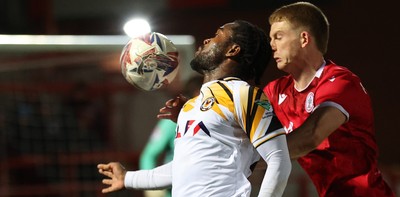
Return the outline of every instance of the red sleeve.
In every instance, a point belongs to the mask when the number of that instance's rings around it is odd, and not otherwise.
[[[344,110],[348,112],[351,117],[355,113],[361,113],[359,112],[366,108],[369,108],[370,102],[369,97],[366,92],[361,83],[360,79],[345,68],[337,68],[333,71],[327,71],[331,73],[324,74],[324,77],[320,79],[321,81],[316,92],[315,99],[315,106],[319,105],[325,102],[333,102],[339,105],[344,108]]]

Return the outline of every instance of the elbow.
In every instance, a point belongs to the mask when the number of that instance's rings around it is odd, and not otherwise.
[[[310,152],[316,149],[321,143],[324,139],[322,136],[318,135],[318,132],[315,130],[310,130],[312,129],[305,131],[297,131],[292,133],[287,136],[288,138],[288,146],[291,159],[295,160],[301,157],[306,155]]]
[[[312,126],[309,126],[301,129],[306,129],[300,132],[304,132],[305,136],[301,138],[303,138],[303,149],[308,152],[309,152],[317,148],[320,143],[322,142],[323,138],[320,134],[323,131],[319,131],[318,128],[319,128],[317,124],[313,124]]]
[[[303,147],[307,150],[310,150],[307,152],[311,152],[311,151],[316,149],[321,143],[323,141],[323,137],[322,139],[315,131],[308,139],[306,144],[305,142],[305,147]]]
[[[305,140],[301,149],[302,150],[301,153],[302,153],[301,156],[307,155],[307,154],[316,149],[322,143],[323,139],[319,136],[316,134],[312,134],[314,135],[311,135]]]

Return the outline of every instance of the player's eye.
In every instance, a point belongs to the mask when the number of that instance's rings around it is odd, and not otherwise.
[[[283,35],[282,37],[282,34],[278,34],[280,33],[276,34],[275,33],[274,39],[278,40],[282,39]]]

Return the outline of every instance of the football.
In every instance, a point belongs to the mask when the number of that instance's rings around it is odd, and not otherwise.
[[[124,47],[120,57],[120,64],[122,73],[125,79],[132,85],[142,90],[149,91],[156,90],[171,83],[177,75],[179,63],[179,53],[174,43],[163,34],[156,32],[150,32],[150,33],[137,37],[131,38]]]

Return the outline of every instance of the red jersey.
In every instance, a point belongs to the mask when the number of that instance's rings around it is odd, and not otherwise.
[[[303,90],[299,91],[294,88],[294,80],[290,75],[282,77],[268,84],[264,89],[265,93],[269,98],[277,116],[285,128],[287,133],[294,131],[303,123],[316,108],[326,106],[332,106],[337,108],[343,112],[347,117],[347,122],[342,125],[320,144],[317,148],[306,155],[298,159],[298,162],[311,178],[320,196],[377,196],[381,197],[386,196],[394,196],[394,194],[383,179],[377,165],[378,148],[375,139],[374,123],[372,107],[370,98],[357,76],[347,69],[337,65],[332,62],[327,62],[327,65],[323,66],[317,71],[316,75],[309,85]]]

